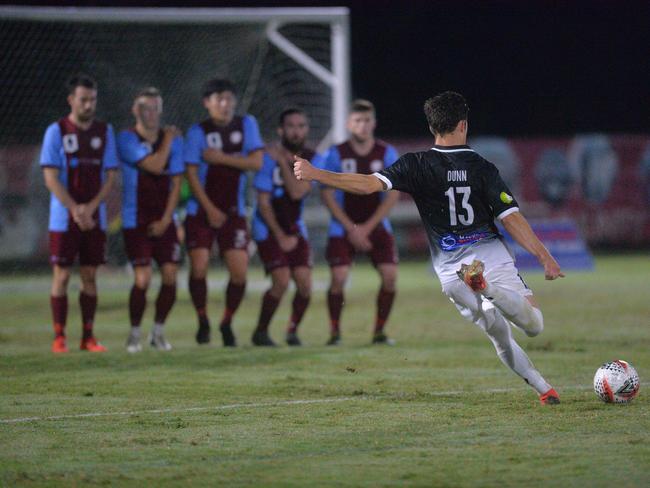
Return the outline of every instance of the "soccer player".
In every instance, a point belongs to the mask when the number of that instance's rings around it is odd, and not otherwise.
[[[291,346],[300,346],[301,342],[297,334],[298,327],[310,300],[312,256],[307,237],[307,231],[302,218],[303,199],[307,196],[311,188],[311,183],[297,180],[293,174],[293,154],[312,160],[317,165],[322,164],[314,151],[306,147],[309,125],[305,111],[290,107],[281,113],[277,131],[281,142],[269,148],[264,155],[263,167],[255,176],[254,185],[258,192],[257,205],[253,222],[253,235],[267,274],[271,274],[272,286],[263,296],[258,324],[252,338],[253,344],[259,346],[275,346],[268,333],[269,324],[288,286],[291,277],[296,285],[296,291],[292,304],[292,310],[286,334],[286,342]]]
[[[166,319],[176,299],[176,277],[180,251],[174,219],[174,212],[178,203],[184,166],[182,138],[179,131],[173,126],[161,127],[163,102],[159,89],[148,87],[139,92],[134,99],[132,110],[136,122],[133,128],[120,132],[117,141],[118,150],[122,165],[123,186],[122,211],[123,233],[127,255],[134,269],[134,281],[129,298],[129,315],[131,327],[126,346],[128,353],[140,352],[141,322],[146,306],[146,295],[152,276],[151,259],[155,259],[161,274],[161,286],[156,300],[154,326],[149,338],[150,345],[159,350],[171,350],[171,346],[164,337],[163,328]]]
[[[473,322],[485,332],[494,345],[500,360],[537,391],[542,404],[559,404],[559,396],[534,367],[526,354],[512,337],[510,326],[514,325],[530,337],[538,335],[543,329],[543,317],[531,291],[519,275],[513,259],[494,223],[495,217],[522,247],[535,256],[544,268],[546,279],[553,280],[564,275],[556,261],[536,236],[519,210],[517,202],[499,175],[497,168],[466,145],[468,125],[468,108],[464,98],[459,93],[445,92],[426,101],[424,109],[430,129],[435,138],[435,144],[429,151],[405,154],[393,165],[372,175],[338,174],[317,169],[301,158],[296,158],[294,173],[299,180],[314,180],[352,193],[364,195],[394,189],[409,193],[413,196],[429,239],[434,267],[442,285],[442,289],[464,318]]]
[[[231,81],[223,79],[211,79],[205,85],[203,91],[203,104],[209,114],[209,118],[191,127],[186,135],[185,150],[186,175],[193,194],[187,204],[186,233],[186,242],[191,264],[189,287],[191,297],[198,316],[199,326],[196,336],[198,344],[210,343],[210,325],[206,309],[207,291],[206,277],[211,247],[216,237],[220,254],[228,269],[230,277],[225,294],[225,306],[220,326],[224,346],[236,347],[236,340],[231,327],[231,321],[244,296],[248,263],[248,250],[249,236],[245,214],[246,171],[258,171],[262,166],[263,144],[255,118],[251,115],[237,116],[235,112],[237,101],[235,87]]]
[[[95,119],[97,99],[97,85],[94,79],[84,74],[78,74],[69,79],[67,84],[70,113],[48,127],[45,133],[40,160],[46,186],[51,193],[49,227],[50,262],[53,269],[53,276],[50,300],[55,336],[51,349],[55,354],[68,352],[65,331],[68,307],[67,288],[71,273],[70,268],[79,256],[81,287],[79,301],[81,310],[83,333],[79,349],[92,352],[103,352],[107,349],[97,341],[93,334],[93,326],[97,302],[96,269],[105,262],[105,251],[107,216],[104,201],[113,184],[118,163],[113,129],[111,125]]]
[[[340,343],[340,318],[344,303],[344,289],[355,254],[361,252],[368,254],[380,277],[381,282],[376,301],[376,318],[372,342],[378,344],[394,344],[383,331],[392,307],[396,290],[398,256],[390,224],[386,216],[399,198],[399,193],[360,195],[349,194],[333,188],[322,188],[321,195],[332,216],[326,253],[331,272],[331,281],[327,297],[330,320],[330,338],[327,345],[336,345]],[[376,123],[374,104],[365,100],[357,100],[352,103],[347,122],[350,138],[343,143],[332,147],[327,154],[326,169],[335,172],[370,174],[391,166],[397,159],[398,155],[394,147],[374,138]]]

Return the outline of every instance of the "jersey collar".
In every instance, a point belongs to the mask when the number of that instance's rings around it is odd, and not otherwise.
[[[475,152],[467,145],[444,146],[439,145],[435,145],[430,149],[440,152],[448,153],[468,151],[471,152]]]

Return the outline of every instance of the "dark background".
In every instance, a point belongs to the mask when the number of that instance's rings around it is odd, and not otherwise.
[[[351,11],[352,96],[373,100],[377,106],[381,134],[393,136],[421,136],[426,129],[421,107],[427,97],[447,89],[461,91],[467,98],[471,109],[470,124],[473,133],[517,136],[560,135],[596,131],[635,133],[650,133],[650,45],[648,33],[650,2],[559,1],[443,1],[413,2],[348,0],[339,2],[255,2],[251,1],[201,2],[122,1],[104,2],[22,2],[31,5],[126,6],[207,6],[214,7],[323,6],[346,5]]]

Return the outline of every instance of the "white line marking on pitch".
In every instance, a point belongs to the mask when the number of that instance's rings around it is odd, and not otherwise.
[[[318,399],[307,399],[253,403],[241,403],[202,407],[187,407],[141,410],[110,412],[92,412],[76,414],[49,416],[41,416],[6,419],[0,419],[0,424],[8,424],[73,419],[118,416],[131,416],[149,414],[182,413],[236,409],[255,408],[333,403],[361,400],[384,399],[399,399],[400,395],[389,395],[365,395]],[[465,390],[433,391],[426,394],[430,396],[452,396],[464,394],[503,393],[522,391],[528,389],[523,387],[517,388],[495,388],[476,390]],[[560,387],[559,391],[568,390],[588,390],[592,388],[589,384]],[[640,383],[645,387],[650,386],[650,383]],[[409,397],[408,394],[401,397]]]

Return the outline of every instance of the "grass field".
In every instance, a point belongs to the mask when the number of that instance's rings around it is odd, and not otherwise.
[[[570,273],[565,280],[549,283],[536,273],[526,276],[545,312],[546,331],[534,340],[514,332],[538,368],[562,395],[561,406],[541,407],[534,392],[499,362],[489,341],[473,325],[460,318],[423,262],[402,265],[399,293],[388,331],[399,343],[394,347],[369,346],[377,280],[368,265],[356,266],[343,317],[344,344],[336,349],[323,346],[328,334],[324,294],[327,269],[316,269],[316,292],[302,328],[303,348],[255,349],[248,345],[259,307],[262,273],[252,269],[250,290],[235,323],[240,345],[236,350],[194,345],[195,320],[186,290],[182,290],[168,323],[168,337],[175,349],[168,354],[149,350],[134,356],[126,354],[128,276],[118,272],[103,272],[96,334],[111,351],[100,356],[76,351],[54,358],[49,352],[51,337],[47,296],[48,277],[0,277],[0,485],[35,486],[105,484],[129,485],[292,486],[612,486],[649,486],[650,480],[650,303],[648,296],[650,259],[639,257],[598,257],[596,273]],[[591,389],[593,374],[602,361],[625,358],[635,365],[643,381],[639,397],[627,407],[602,404]],[[69,341],[75,347],[80,333],[75,290],[70,294]],[[289,300],[285,300],[271,328],[275,340],[282,340]],[[212,315],[216,320],[222,301],[221,290],[212,289]],[[151,292],[146,318],[151,321],[154,296]],[[212,279],[223,279],[223,270],[216,270]]]

